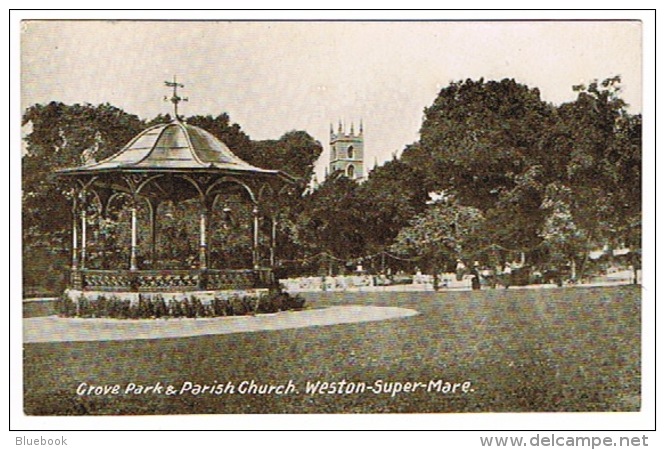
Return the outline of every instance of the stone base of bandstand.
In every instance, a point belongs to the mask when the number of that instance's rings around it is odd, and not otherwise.
[[[103,291],[87,290],[67,289],[63,294],[75,303],[82,298],[92,302],[104,296],[106,299],[113,298],[123,301],[129,300],[131,304],[137,304],[139,301],[139,296],[144,299],[149,299],[162,298],[167,304],[169,300],[180,301],[186,299],[196,298],[204,304],[208,304],[215,299],[225,300],[236,297],[241,298],[246,297],[257,298],[269,293],[269,288],[252,288],[248,289],[205,290],[171,291],[144,291],[138,292],[116,291]]]

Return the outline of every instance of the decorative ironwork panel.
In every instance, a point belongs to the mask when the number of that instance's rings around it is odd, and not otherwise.
[[[251,288],[255,287],[255,275],[253,271],[249,270],[240,270],[232,271],[229,270],[225,271],[209,271],[207,275],[207,289],[211,290],[234,289],[238,289]]]
[[[126,274],[122,272],[106,271],[81,271],[82,287],[86,290],[116,290],[121,291],[131,289],[131,278]]]
[[[83,287],[83,278],[79,270],[72,270],[70,273],[70,287],[74,289],[82,289]]]
[[[81,286],[83,290],[92,291],[116,291],[123,292],[127,291],[142,292],[212,290],[234,290],[249,289],[269,286],[272,279],[272,273],[269,269],[253,270],[142,270],[135,271],[129,270],[107,270],[84,269],[72,273],[71,281],[73,286]]]
[[[193,272],[188,273],[177,273],[155,274],[137,274],[136,285],[139,291],[172,290],[191,290],[199,288],[201,277],[199,273]]]

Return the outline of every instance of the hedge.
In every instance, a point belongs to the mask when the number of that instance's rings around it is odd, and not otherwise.
[[[256,297],[244,296],[233,296],[226,298],[216,297],[211,301],[204,303],[194,295],[187,298],[165,300],[162,295],[146,296],[139,294],[138,302],[132,302],[127,299],[121,299],[113,295],[108,296],[101,295],[93,300],[88,299],[82,295],[75,301],[64,293],[59,300],[59,315],[63,317],[135,319],[158,318],[174,318],[185,317],[190,318],[251,315],[303,309],[306,301],[300,295],[292,296],[285,292],[276,292]]]

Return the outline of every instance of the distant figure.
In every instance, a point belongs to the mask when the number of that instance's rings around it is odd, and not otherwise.
[[[458,281],[462,281],[464,275],[466,270],[466,267],[464,263],[461,259],[457,259],[456,272],[456,280]]]
[[[503,271],[503,277],[502,275],[504,287],[507,289],[509,288],[511,282],[512,272],[512,268],[510,263],[506,261]]]
[[[543,275],[540,269],[535,269],[532,273],[533,284],[542,284],[543,282]]]
[[[480,290],[481,288],[480,280],[479,263],[480,262],[476,261],[472,270],[471,271],[472,278],[471,280],[472,286],[472,290]]]
[[[413,284],[420,284],[423,282],[422,278],[423,278],[421,269],[418,267],[416,267],[415,270],[415,275],[413,279]]]

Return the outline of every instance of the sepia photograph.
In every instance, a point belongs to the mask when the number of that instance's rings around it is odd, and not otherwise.
[[[638,20],[446,20],[392,21],[52,20],[24,19],[20,24],[22,313],[22,412],[26,417],[105,416],[368,414],[582,413],[641,412],[643,404],[642,275],[642,22]]]

